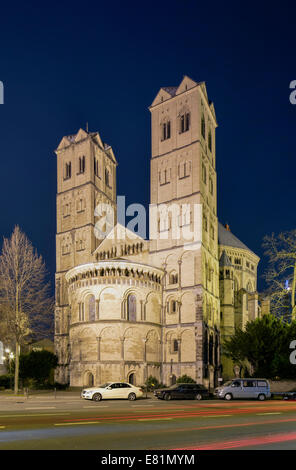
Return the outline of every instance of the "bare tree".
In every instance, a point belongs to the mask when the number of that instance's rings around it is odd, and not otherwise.
[[[25,343],[31,338],[44,336],[44,332],[48,331],[53,319],[53,301],[50,295],[50,285],[46,280],[47,273],[42,257],[38,255],[31,243],[23,232],[16,225],[10,239],[4,238],[2,252],[0,258],[0,312],[5,331],[5,335],[15,347],[15,379],[14,390],[17,394],[19,386],[19,362],[20,346]]]
[[[271,302],[271,311],[278,316],[282,316],[296,320],[295,292],[296,290],[296,229],[278,234],[276,237],[274,233],[270,236],[265,236],[263,246],[265,249],[265,254],[269,259],[269,267],[264,276],[268,286],[268,292]]]

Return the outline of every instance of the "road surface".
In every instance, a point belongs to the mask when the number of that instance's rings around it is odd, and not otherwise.
[[[296,402],[273,400],[263,402],[255,401],[233,401],[229,402],[217,400],[191,401],[175,401],[165,402],[151,397],[133,402],[116,400],[103,401],[96,403],[80,399],[79,394],[62,392],[55,398],[53,394],[40,394],[29,398],[9,396],[2,394],[0,398],[0,450],[30,449],[55,450],[116,450],[185,449],[189,450],[248,449],[296,449]]]

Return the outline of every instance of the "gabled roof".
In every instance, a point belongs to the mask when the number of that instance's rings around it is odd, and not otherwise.
[[[224,249],[223,251],[219,261],[219,266],[223,267],[226,266],[232,266],[232,264],[229,259],[228,255],[226,253]]]
[[[100,136],[99,132],[90,132],[81,128],[80,128],[76,134],[72,134],[67,136],[64,136],[61,141],[56,150],[56,153],[61,150],[65,149],[71,145],[75,144],[90,137],[110,158],[117,164],[115,156],[111,146],[108,144],[103,142]]]
[[[172,98],[175,96],[180,94],[192,88],[196,87],[199,84],[185,75],[182,80],[180,84],[177,86],[169,86],[161,87],[150,107],[152,107],[162,102]]]
[[[193,80],[189,77],[185,75],[181,82],[178,86],[167,86],[161,87],[149,108],[150,109],[157,105],[158,105],[183,93],[187,91],[196,87],[200,87],[202,95],[203,95],[208,105],[214,121],[215,125],[217,126],[216,116],[214,107],[213,102],[209,101],[207,93],[206,86],[205,82],[197,82]]]
[[[218,241],[219,245],[226,246],[230,246],[230,247],[242,249],[247,250],[252,253],[256,256],[258,256],[251,250],[242,242],[229,230],[227,230],[219,221],[218,223]]]

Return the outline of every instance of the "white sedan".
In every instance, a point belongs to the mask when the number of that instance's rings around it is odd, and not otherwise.
[[[140,388],[132,385],[128,383],[120,382],[111,382],[95,387],[87,388],[82,390],[81,394],[81,398],[96,401],[100,401],[103,399],[127,399],[133,401],[143,396],[143,390]]]

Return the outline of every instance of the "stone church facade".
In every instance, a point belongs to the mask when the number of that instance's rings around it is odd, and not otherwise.
[[[111,147],[103,142],[98,132],[90,132],[80,129],[77,134],[63,137],[57,149],[57,203],[55,349],[59,359],[56,380],[74,386],[95,385],[108,381],[120,380],[142,385],[150,375],[168,385],[184,374],[210,387],[215,386],[219,377],[233,376],[233,365],[221,357],[221,345],[223,338],[233,334],[235,326],[244,326],[247,320],[255,318],[260,314],[257,290],[257,266],[260,259],[232,234],[229,229],[219,224],[217,216],[217,188],[215,132],[217,126],[214,105],[208,98],[205,83],[198,83],[185,76],[179,86],[161,88],[150,107],[152,128],[151,171],[151,207],[156,210],[157,217],[154,235],[148,241],[117,223],[116,159]],[[113,217],[109,232],[103,237],[97,223],[99,218],[98,207],[109,207]],[[195,232],[194,217],[199,217],[200,236],[188,242],[185,229]],[[162,207],[181,209],[175,222],[172,210],[163,215]],[[176,222],[182,236],[175,237]],[[107,208],[104,214],[106,224],[110,219]],[[201,208],[199,212],[193,212],[195,207]]]

